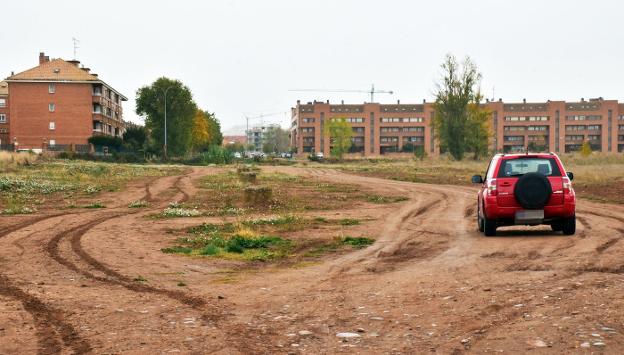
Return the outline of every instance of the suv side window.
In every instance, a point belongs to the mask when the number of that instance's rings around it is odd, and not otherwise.
[[[493,178],[495,172],[494,171],[496,167],[497,163],[499,159],[498,157],[494,157],[490,163],[486,172],[486,179],[489,179]]]

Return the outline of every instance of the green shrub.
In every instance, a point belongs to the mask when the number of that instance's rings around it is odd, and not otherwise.
[[[342,241],[343,244],[349,245],[353,247],[354,248],[360,249],[368,246],[374,243],[375,240],[370,238],[362,237],[345,237]]]
[[[195,157],[191,159],[186,161],[185,163],[193,165],[225,164],[228,164],[232,162],[234,158],[234,156],[232,152],[220,146],[212,145],[207,148],[207,150],[201,153]]]

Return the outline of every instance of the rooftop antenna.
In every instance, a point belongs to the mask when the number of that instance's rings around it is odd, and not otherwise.
[[[81,47],[79,47],[80,42],[77,38],[73,37],[72,36],[73,46],[73,59],[76,60],[77,60],[77,49]]]

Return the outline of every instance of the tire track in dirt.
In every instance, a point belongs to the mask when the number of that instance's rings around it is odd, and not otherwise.
[[[33,318],[35,324],[38,347],[38,354],[60,354],[63,349],[61,342],[57,338],[57,336],[61,338],[63,344],[71,348],[74,353],[80,354],[92,351],[91,345],[86,340],[81,338],[75,328],[70,324],[63,320],[65,316],[63,312],[49,306],[33,295],[29,294],[13,284],[9,278],[5,275],[0,273],[0,294],[17,300],[22,303],[23,307]]]
[[[39,354],[58,354],[62,352],[64,345],[71,348],[75,354],[80,354],[90,352],[92,348],[88,341],[81,338],[73,326],[63,320],[66,316],[64,312],[48,305],[35,296],[28,293],[17,286],[4,274],[0,272],[0,294],[6,297],[14,299],[22,303],[24,310],[32,316],[35,324]],[[80,215],[94,213],[91,211],[68,213],[63,212],[43,215],[7,227],[0,230],[0,239],[13,233],[34,225],[54,218]],[[78,269],[74,264],[62,258],[58,252],[58,244],[64,233],[60,233],[52,239],[57,242],[56,246],[48,244],[49,250],[57,262],[71,269]],[[87,224],[72,228],[69,232],[80,230],[86,231],[92,227],[109,219],[110,214]],[[18,242],[41,231],[35,231],[13,242],[23,253],[24,247]],[[142,199],[152,200],[149,182],[145,186],[146,195]],[[91,274],[92,278],[96,279],[99,277]],[[59,220],[56,226],[64,222]],[[117,213],[116,216],[122,215],[126,213]],[[58,338],[62,339],[62,345]]]

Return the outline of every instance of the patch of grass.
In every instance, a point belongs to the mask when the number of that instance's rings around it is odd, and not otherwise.
[[[177,240],[180,245],[162,249],[163,253],[176,253],[190,255],[209,256],[237,260],[267,261],[280,258],[285,257],[292,248],[292,241],[277,236],[259,235],[248,229],[234,229],[231,224],[220,225],[208,224],[201,225],[187,229],[195,237],[184,237]]]
[[[37,211],[35,208],[31,208],[26,206],[11,206],[13,207],[9,207],[2,210],[2,214],[8,215],[25,214],[31,214],[36,212]]]
[[[187,286],[187,284],[181,281],[177,283],[178,288],[179,287],[183,287]]]
[[[316,217],[313,219],[315,222],[322,223],[327,223],[327,218],[323,217]]]
[[[199,210],[195,209],[173,208],[169,207],[164,210],[161,214],[161,216],[165,218],[186,217],[196,217],[201,215],[202,214]]]
[[[88,205],[85,205],[84,208],[95,209],[101,208],[105,208],[106,206],[100,202],[98,201],[96,202],[94,202]]]
[[[147,279],[140,275],[137,276],[137,277],[132,280],[136,282],[141,282],[141,283],[149,281]]]
[[[55,207],[68,205],[67,201],[75,201],[81,198],[92,198],[105,191],[119,191],[129,181],[141,177],[163,176],[183,171],[182,169],[174,166],[162,166],[104,163],[98,162],[56,160],[48,158],[43,159],[35,155],[25,154],[2,154],[4,158],[0,157],[0,210],[7,208],[8,198],[17,198],[29,205],[34,204],[45,195],[44,207],[49,206]]]
[[[392,196],[370,195],[366,195],[366,200],[369,202],[379,204],[384,204],[400,202],[404,201],[409,200],[409,198],[402,196]]]
[[[174,247],[164,248],[160,250],[164,253],[174,253],[189,254],[194,251],[193,250],[192,248],[179,246],[172,246]]]
[[[148,202],[144,200],[138,200],[131,202],[128,206],[128,208],[143,208],[148,206]]]
[[[360,223],[360,221],[356,219],[345,218],[345,219],[340,220],[339,223],[340,224],[344,226],[359,225]]]
[[[361,249],[373,244],[375,241],[374,239],[365,237],[349,237],[349,236],[342,239],[343,244],[352,246],[352,247],[357,249]]]

